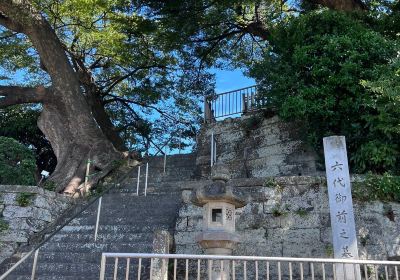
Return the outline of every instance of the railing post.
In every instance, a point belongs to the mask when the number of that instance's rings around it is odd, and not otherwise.
[[[145,269],[146,279],[161,280],[169,278],[176,280],[179,275],[181,279],[206,279],[213,280],[217,279],[221,280],[250,279],[267,279],[265,280],[294,279],[298,280],[327,279],[344,280],[349,279],[349,274],[344,273],[344,278],[337,277],[335,268],[326,270],[324,265],[329,264],[338,266],[351,265],[355,266],[366,265],[370,265],[375,269],[370,273],[365,269],[365,278],[369,277],[383,279],[399,280],[398,277],[397,267],[400,265],[399,261],[352,260],[332,259],[302,258],[268,257],[246,256],[214,255],[168,254],[162,253],[167,251],[161,250],[163,252],[157,253],[102,253],[100,280],[105,279],[105,267],[107,258],[111,258],[115,259],[114,272],[114,280],[117,276],[118,259],[130,258],[137,261],[138,265],[130,268],[136,268],[137,272],[133,271],[131,272],[137,275],[138,280],[142,279],[141,274],[142,270]],[[177,259],[183,260],[180,275],[177,274]],[[146,260],[146,265],[142,267],[142,259],[149,260],[150,266]],[[316,264],[322,265],[322,271],[316,268]],[[130,272],[126,267],[125,280]],[[167,266],[169,259],[171,262],[170,272]],[[112,271],[110,266],[110,276],[107,277],[112,279]],[[205,266],[201,267],[201,261],[205,261]],[[168,246],[168,237],[165,244]],[[196,268],[195,261],[197,261],[197,271]],[[162,244],[157,242],[152,244]],[[259,269],[261,265],[264,269]],[[130,262],[127,260],[127,266]]]
[[[148,180],[148,163],[146,163],[146,170],[145,183],[145,187],[144,196],[148,195],[147,194]]]
[[[37,265],[37,262],[39,250],[38,248],[35,252],[34,257],[32,269],[31,280],[34,280],[35,278],[36,269]]]
[[[217,159],[217,143],[215,139],[215,136],[214,138],[214,142],[213,140],[214,144],[214,147],[213,152],[214,150],[213,158],[214,164],[216,163]]]
[[[84,195],[88,192],[88,188],[87,187],[89,178],[90,168],[91,163],[90,158],[88,158],[86,167],[85,178],[83,192],[84,192],[83,196]]]
[[[165,151],[164,155],[163,170],[164,176],[166,172],[166,161],[167,155]]]
[[[179,148],[179,154],[181,154],[181,149],[182,135],[182,131],[180,128],[179,133],[179,145],[178,150]]]
[[[211,132],[211,167],[215,166],[214,165],[214,132]]]
[[[97,240],[98,233],[99,221],[100,215],[102,203],[102,197],[99,198],[98,207],[96,220],[95,231],[95,235],[94,237],[96,243]]]
[[[136,191],[136,195],[139,196],[139,191],[140,179],[140,175],[141,167],[139,164],[138,169],[137,182]]]
[[[102,255],[101,262],[100,275],[99,279],[102,280],[106,279],[105,278],[105,271],[106,259],[105,255]]]

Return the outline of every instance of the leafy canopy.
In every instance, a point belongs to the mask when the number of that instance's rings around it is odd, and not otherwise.
[[[179,143],[178,134],[188,138],[194,137],[194,132],[198,127],[199,101],[203,94],[213,89],[213,76],[205,72],[185,49],[178,36],[170,35],[166,27],[138,1],[129,2],[121,0],[104,1],[100,0],[68,0],[62,1],[42,0],[35,2],[36,7],[46,16],[63,44],[72,64],[80,79],[85,96],[95,96],[106,112],[118,134],[122,137],[127,147],[133,149],[145,149],[150,141],[159,145],[172,138],[171,143]],[[0,78],[3,83],[29,85],[41,84],[50,85],[49,78],[40,63],[39,57],[25,36],[13,33],[0,27]]]
[[[325,10],[312,12],[298,16],[287,23],[280,24],[273,31],[271,38],[271,47],[262,60],[251,67],[251,73],[258,81],[265,95],[270,102],[270,106],[276,108],[283,119],[298,122],[304,125],[305,136],[318,150],[321,146],[322,137],[330,135],[346,135],[351,164],[355,172],[363,172],[370,170],[378,172],[399,170],[400,134],[400,105],[398,52],[400,47],[395,39],[373,30],[364,17]]]

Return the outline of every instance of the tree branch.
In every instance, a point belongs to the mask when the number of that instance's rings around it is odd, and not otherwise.
[[[155,64],[154,65],[140,66],[136,68],[124,75],[119,77],[114,81],[112,83],[108,88],[104,90],[104,93],[107,94],[111,92],[117,85],[126,79],[132,76],[139,71],[153,68],[166,68],[166,66],[165,65]]]
[[[11,32],[11,34],[0,37],[0,40],[5,40],[9,39],[18,35],[20,33],[15,32]]]
[[[29,103],[38,103],[43,102],[46,98],[46,94],[49,90],[42,86],[36,87],[34,88],[30,87],[8,86],[0,86],[0,108],[2,108],[13,105]]]
[[[140,102],[120,97],[110,94],[106,95],[108,96],[113,97],[104,101],[103,102],[104,105],[114,102],[119,102],[125,105],[132,104],[133,104],[146,108],[151,109],[157,112],[161,115],[175,122],[181,123],[184,124],[190,124],[190,122],[187,122],[183,120],[179,120],[162,110],[154,106]]]
[[[9,29],[15,32],[20,33],[23,31],[23,27],[17,23],[11,20],[10,18],[3,14],[1,10],[0,11],[0,25],[2,25],[8,29]]]

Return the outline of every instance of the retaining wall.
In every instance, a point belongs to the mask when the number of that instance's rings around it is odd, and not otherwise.
[[[249,203],[244,208],[236,210],[236,231],[241,235],[242,241],[234,251],[234,255],[280,256],[287,257],[332,257],[333,252],[327,189],[324,177],[295,176],[297,177],[278,177],[273,180],[267,178],[263,179],[231,180],[232,185],[236,185],[247,195]],[[354,205],[359,254],[362,259],[400,260],[400,203],[385,203],[377,201],[365,203],[355,201]],[[183,193],[185,203],[180,210],[177,222],[175,235],[176,253],[203,254],[202,249],[195,243],[195,238],[202,230],[202,209],[190,203],[190,191],[186,189]]]
[[[56,220],[70,205],[71,200],[62,195],[34,186],[6,185],[0,185],[0,259],[0,263],[7,258],[11,256],[18,247],[29,243],[29,238],[35,234],[40,232]]]
[[[301,140],[303,135],[300,127],[294,124],[281,121],[277,116],[266,118],[256,115],[254,116],[244,116],[240,118],[233,119],[229,118],[219,122],[204,124],[197,137],[197,156],[196,163],[202,177],[207,177],[210,173],[211,141],[211,135],[214,134],[217,144],[217,162],[226,165],[230,170],[232,178],[257,178],[269,176],[310,175],[317,175],[317,157],[312,148],[308,146]]]

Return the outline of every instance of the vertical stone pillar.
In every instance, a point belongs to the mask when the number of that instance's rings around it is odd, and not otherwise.
[[[345,136],[332,136],[323,138],[325,160],[330,212],[333,239],[334,257],[337,259],[358,259],[358,250],[355,226],[349,171],[346,147]],[[337,279],[360,280],[361,278],[359,266],[354,267],[352,264],[346,265],[336,265],[336,275]]]
[[[166,230],[159,230],[154,233],[153,244],[153,253],[158,254],[169,254],[172,244],[172,237],[170,233]],[[168,259],[157,259],[152,259],[152,272],[151,279],[156,280],[168,280]]]
[[[212,111],[211,107],[211,103],[208,101],[207,97],[204,97],[204,122],[207,123],[211,123],[213,119]]]

